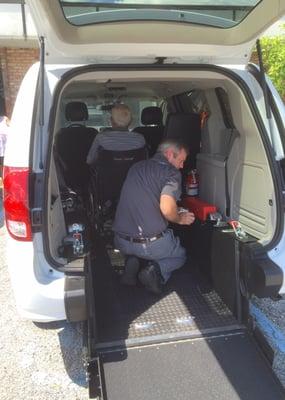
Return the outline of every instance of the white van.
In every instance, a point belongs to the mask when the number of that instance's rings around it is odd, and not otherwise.
[[[40,63],[33,65],[27,73],[20,88],[13,113],[4,167],[4,200],[6,224],[9,233],[8,262],[19,314],[28,319],[43,322],[60,320],[85,321],[88,353],[87,366],[91,397],[113,400],[156,399],[285,399],[285,394],[270,369],[270,350],[249,312],[251,296],[278,298],[285,290],[284,272],[285,268],[284,193],[285,108],[278,94],[262,68],[249,63],[251,52],[259,35],[285,13],[285,0],[157,1],[94,1],[26,0],[38,30],[41,52]],[[112,214],[105,203],[100,202],[101,189],[97,175],[84,164],[88,147],[97,133],[109,128],[109,110],[115,103],[126,103],[134,115],[131,129],[144,133],[150,152],[154,152],[158,141],[165,137],[180,137],[189,143],[191,168],[197,168],[200,199],[216,207],[220,215],[212,214],[212,220],[198,221],[190,228],[177,230],[192,260],[192,265],[175,272],[161,296],[154,296],[140,287],[125,288],[117,281],[124,267],[123,257],[112,245]],[[226,223],[231,220],[239,222],[243,230],[237,233]],[[107,182],[110,187],[116,184],[117,176],[115,172]]]

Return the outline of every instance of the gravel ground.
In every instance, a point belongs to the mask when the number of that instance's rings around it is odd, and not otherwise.
[[[72,324],[64,322],[45,324],[36,324],[20,319],[16,311],[5,259],[5,228],[1,227],[0,232],[0,331],[1,335],[0,348],[0,400],[23,400],[54,400],[58,399],[79,400],[88,399],[88,392],[85,381],[85,374],[81,355],[82,341],[82,324]]]
[[[285,388],[285,298],[284,294],[279,301],[273,301],[270,299],[261,299],[253,298],[253,304],[257,306],[263,313],[264,315],[269,321],[273,329],[269,333],[265,330],[263,332],[274,351],[274,358],[273,369]],[[276,341],[280,342],[276,345]]]
[[[0,347],[0,400],[22,399],[27,400],[54,400],[58,399],[79,400],[88,399],[88,392],[85,380],[85,374],[82,359],[82,325],[63,322],[46,324],[36,324],[20,319],[16,310],[7,269],[5,252],[6,232],[3,226],[3,218],[0,207],[0,257],[0,332],[1,336]],[[285,338],[285,296],[281,301],[276,302],[269,300],[254,299],[253,304],[258,306]],[[275,349],[274,370],[285,387],[285,352]],[[274,348],[274,342],[269,334],[268,339]]]
[[[285,296],[283,295],[280,300],[276,301],[272,301],[271,299],[259,299],[255,298],[253,299],[253,303],[257,305],[263,312],[283,333],[285,336]]]

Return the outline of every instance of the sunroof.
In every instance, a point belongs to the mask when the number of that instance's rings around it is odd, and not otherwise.
[[[172,21],[184,23],[192,23],[217,27],[222,28],[229,28],[235,26],[244,19],[261,0],[218,0],[214,1],[208,0],[104,0],[106,1],[92,0],[87,1],[81,0],[59,0],[61,4],[64,15],[69,22],[75,25],[85,25],[108,22],[127,21]]]

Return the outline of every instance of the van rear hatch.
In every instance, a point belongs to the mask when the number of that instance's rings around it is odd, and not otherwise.
[[[192,1],[188,0],[173,1],[149,0],[133,1],[128,0],[100,1],[42,0],[27,0],[37,28],[38,34],[46,38],[46,63],[69,63],[120,62],[129,63],[144,59],[148,62],[158,57],[165,57],[170,62],[207,63],[216,64],[247,64],[250,56],[252,47],[258,36],[285,13],[285,2],[277,0],[224,0],[216,2],[203,0]]]

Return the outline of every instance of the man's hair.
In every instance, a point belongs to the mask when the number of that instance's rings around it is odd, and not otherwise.
[[[112,108],[111,113],[111,121],[113,126],[114,124],[114,127],[124,128],[128,128],[130,124],[132,119],[131,112],[128,106],[124,104],[117,104]]]
[[[175,153],[179,153],[183,148],[188,156],[189,152],[189,149],[187,145],[181,141],[177,139],[176,139],[168,138],[170,139],[165,139],[160,143],[158,147],[157,152],[162,153],[169,149],[173,149]]]

